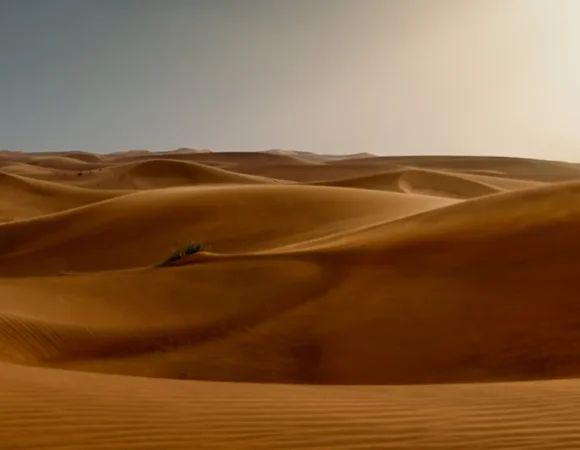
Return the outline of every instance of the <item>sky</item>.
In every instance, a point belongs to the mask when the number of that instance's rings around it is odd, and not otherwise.
[[[219,150],[252,150],[285,149],[337,154],[367,152],[383,155],[422,154],[506,155],[580,161],[580,1],[574,0],[0,0],[0,148],[30,151],[83,149],[98,152],[137,149],[168,150],[183,147]]]

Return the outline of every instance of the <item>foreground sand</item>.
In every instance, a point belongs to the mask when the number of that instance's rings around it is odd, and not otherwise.
[[[339,158],[295,152],[217,153],[182,150],[161,154],[142,152],[98,156],[81,152],[42,155],[2,152],[0,161],[0,449],[242,448],[563,449],[580,447],[578,428],[580,378],[580,305],[577,300],[577,257],[580,247],[580,168],[574,164],[507,158],[428,157],[378,158],[367,155]],[[159,267],[172,248],[190,239],[203,239],[210,247],[172,266]]]
[[[0,447],[10,449],[187,449],[436,449],[574,449],[580,444],[578,411],[580,407],[580,387],[576,381],[535,382],[407,387],[373,387],[297,386],[164,380],[80,373],[3,365],[0,374],[2,394],[0,432]]]

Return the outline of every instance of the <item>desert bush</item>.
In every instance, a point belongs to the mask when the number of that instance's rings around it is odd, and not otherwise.
[[[196,241],[189,241],[183,248],[179,249],[174,249],[170,256],[160,265],[167,265],[180,260],[185,256],[197,253],[203,250],[204,246],[202,242]]]

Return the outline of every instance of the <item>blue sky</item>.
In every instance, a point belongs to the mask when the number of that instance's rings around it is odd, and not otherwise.
[[[23,0],[0,0],[0,148],[24,150],[84,149],[99,152],[144,148],[157,150],[187,147],[221,150],[260,150],[278,148],[334,153],[371,152],[382,154],[471,153],[580,159],[580,84],[580,31],[580,4],[573,0]]]

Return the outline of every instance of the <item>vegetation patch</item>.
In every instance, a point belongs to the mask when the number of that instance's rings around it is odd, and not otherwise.
[[[203,250],[204,246],[203,242],[195,241],[189,241],[183,248],[179,249],[174,249],[170,256],[160,265],[164,266],[169,265],[182,259],[186,256],[194,254],[199,252]]]

